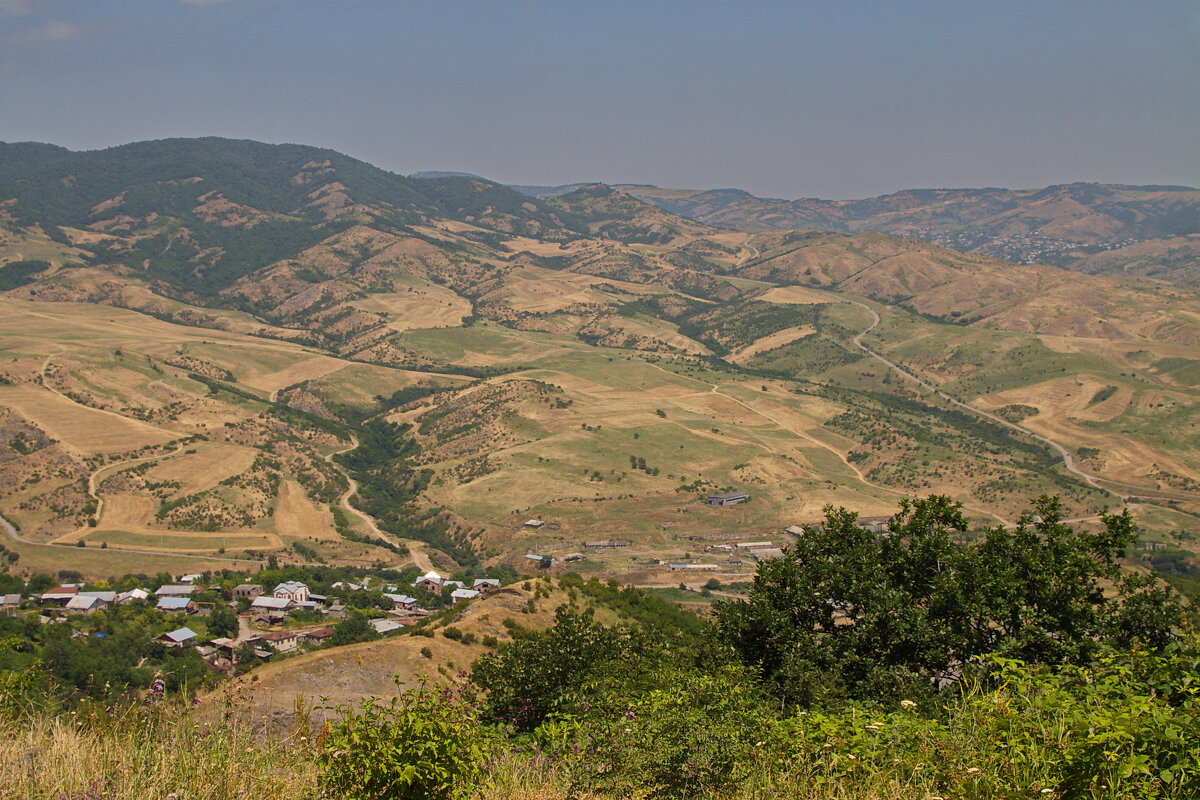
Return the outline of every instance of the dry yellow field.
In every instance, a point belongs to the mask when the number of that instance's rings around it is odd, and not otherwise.
[[[327,510],[319,507],[308,498],[298,483],[293,480],[285,480],[280,483],[280,487],[273,518],[276,532],[280,537],[331,540],[341,539],[333,527],[331,514]]]
[[[315,356],[274,371],[245,378],[242,382],[249,386],[271,393],[300,382],[319,378],[346,367],[350,362],[327,356]]]
[[[11,386],[0,386],[0,404],[11,408],[23,417],[33,422],[51,436],[83,454],[113,453],[133,450],[147,445],[162,444],[179,436],[140,421],[81,405],[45,388],[28,384]]]
[[[797,286],[783,286],[772,288],[755,299],[778,304],[792,304],[801,305],[837,302],[838,298],[820,291]]]
[[[195,493],[215,486],[225,479],[242,473],[249,469],[255,458],[257,452],[254,448],[222,443],[200,443],[191,448],[197,452],[164,460],[146,472],[146,479],[153,482],[178,481],[184,485],[175,491],[180,495]]]
[[[1102,477],[1117,481],[1145,482],[1146,475],[1153,465],[1176,474],[1200,480],[1200,472],[1172,456],[1144,442],[1125,435],[1083,426],[1076,422],[1101,422],[1113,419],[1126,409],[1132,396],[1132,390],[1123,385],[1108,399],[1089,407],[1089,401],[1109,383],[1093,376],[1082,375],[1058,379],[978,398],[973,404],[988,411],[1012,404],[1028,405],[1039,409],[1039,413],[1023,420],[1023,426],[1072,448],[1083,447],[1098,448],[1101,452],[1104,466],[1100,473]]]
[[[755,355],[760,354],[816,333],[815,328],[810,325],[803,325],[785,329],[759,339],[747,346],[731,354],[727,359],[735,363],[743,364]]]

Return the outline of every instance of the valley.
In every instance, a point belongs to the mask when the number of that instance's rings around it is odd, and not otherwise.
[[[668,562],[715,566],[722,580],[745,579],[754,565],[728,565],[715,545],[746,539],[788,540],[782,529],[818,520],[828,505],[886,517],[901,497],[940,493],[961,499],[974,528],[1015,522],[1037,494],[1058,494],[1074,520],[1127,504],[1145,526],[1144,537],[1191,554],[1197,545],[1184,522],[1200,511],[1200,439],[1194,431],[1200,376],[1200,300],[1188,287],[1084,275],[1045,265],[1020,265],[891,235],[762,230],[749,235],[676,216],[627,192],[596,184],[542,200],[472,177],[405,179],[329,151],[220,140],[171,140],[3,164],[6,293],[0,299],[0,513],[17,528],[21,558],[86,563],[116,573],[133,553],[227,565],[262,561],[450,568],[477,563],[528,569],[526,554],[546,555],[564,569],[651,585],[675,585]],[[724,490],[747,491],[752,502],[729,508],[708,506],[703,497]],[[565,561],[588,541],[630,541],[629,546]],[[252,151],[257,171],[233,174],[222,165]],[[60,193],[62,174],[75,175],[75,189]]]

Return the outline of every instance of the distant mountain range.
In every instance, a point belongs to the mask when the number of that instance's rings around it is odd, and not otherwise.
[[[750,232],[799,229],[814,229],[853,233],[880,232],[923,239],[951,249],[1029,263],[1044,263],[1089,273],[1146,276],[1186,285],[1200,285],[1200,190],[1183,186],[1139,186],[1077,183],[1022,190],[995,188],[969,189],[914,189],[862,200],[782,199],[758,197],[740,189],[685,190],[630,184],[614,187],[678,215],[720,227]],[[549,199],[574,191],[585,183],[559,186],[511,186],[531,196]]]

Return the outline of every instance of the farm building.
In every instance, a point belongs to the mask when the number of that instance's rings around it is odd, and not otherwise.
[[[499,579],[485,578],[475,579],[471,588],[478,591],[488,591],[500,588],[501,583]]]
[[[463,600],[468,600],[478,596],[480,592],[473,590],[464,588],[460,588],[454,590],[451,594],[451,599],[456,602]]]
[[[676,564],[674,563],[669,565],[672,571],[682,571],[686,570],[695,571],[708,571],[720,569],[720,566],[715,564]]]
[[[735,545],[738,549],[745,550],[750,550],[770,548],[774,546],[774,543],[770,541],[756,541],[752,542],[742,542]]]
[[[5,612],[13,613],[18,607],[22,600],[21,594],[5,594],[0,597],[0,612]]]
[[[545,524],[544,520],[538,519],[530,519],[523,523],[523,526],[529,528],[538,529],[542,528]]]
[[[727,492],[719,494],[708,496],[707,501],[709,505],[722,506],[734,505],[750,500],[750,494],[743,492]]]
[[[41,595],[40,600],[40,604],[44,606],[48,605],[52,605],[61,607],[65,605],[78,594],[78,588],[71,586],[59,586]]]
[[[597,549],[626,547],[631,545],[630,540],[618,539],[609,539],[611,540],[590,541],[582,543],[586,549]]]
[[[794,525],[786,528],[785,531],[787,533],[798,537],[804,535],[804,531],[803,527]]]
[[[857,519],[858,526],[869,531],[880,533],[888,531],[888,526],[892,519],[891,517],[866,517]]]
[[[761,562],[773,559],[783,558],[784,554],[780,548],[767,548],[752,551],[751,555],[756,561]]]

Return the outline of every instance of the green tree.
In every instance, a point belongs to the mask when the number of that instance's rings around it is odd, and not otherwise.
[[[208,619],[208,630],[211,636],[215,638],[223,637],[228,638],[236,638],[239,628],[238,617],[232,610],[223,604],[217,604]]]
[[[1035,501],[1036,518],[1027,514],[1014,529],[992,528],[978,546],[956,544],[953,537],[967,529],[960,505],[943,496],[905,501],[882,537],[859,526],[854,513],[830,508],[820,529],[810,529],[783,558],[761,563],[748,599],[716,603],[717,635],[743,662],[757,667],[785,701],[809,704],[823,697],[881,697],[918,694],[939,683],[955,680],[977,657],[993,652],[1041,663],[1086,662],[1105,643],[1128,644],[1134,637],[1154,646],[1168,642],[1182,611],[1170,591],[1140,577],[1123,578],[1118,561],[1137,531],[1127,513],[1105,516],[1100,533],[1079,532],[1064,524],[1058,499],[1043,497]],[[1102,590],[1105,583],[1118,586],[1111,598]]]
[[[485,693],[484,714],[489,720],[511,724],[521,730],[532,730],[557,708],[568,691],[581,686],[597,666],[620,657],[626,646],[621,633],[595,622],[590,609],[579,614],[560,606],[556,612],[554,625],[543,633],[521,638],[502,646],[498,652],[485,654],[474,665],[471,678]]]

